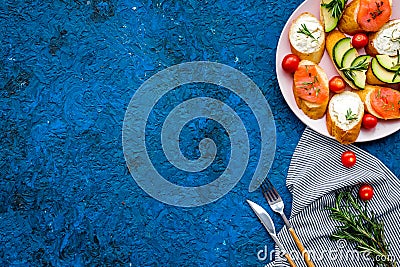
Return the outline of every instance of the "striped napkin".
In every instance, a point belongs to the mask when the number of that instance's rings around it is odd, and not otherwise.
[[[375,157],[353,145],[343,146],[333,139],[325,137],[308,128],[306,128],[294,152],[288,172],[286,184],[293,197],[293,203],[290,220],[296,232],[309,252],[316,266],[337,267],[363,267],[374,266],[372,260],[356,252],[353,246],[345,241],[330,241],[329,236],[334,232],[336,223],[328,217],[329,213],[324,207],[333,205],[335,198],[335,190],[365,182],[372,184],[376,192],[374,197],[368,205],[385,224],[385,236],[390,246],[391,254],[400,264],[400,242],[399,238],[400,198],[398,194],[400,187],[400,181],[386,166]],[[282,228],[278,235],[284,246],[299,267],[306,266],[291,237],[286,228]],[[349,169],[340,164],[341,153],[347,150],[351,150],[356,153],[357,159],[356,165]],[[279,253],[275,253],[275,261],[267,265],[267,267],[280,266],[289,266],[286,260],[280,257]],[[276,246],[276,251],[280,250]]]

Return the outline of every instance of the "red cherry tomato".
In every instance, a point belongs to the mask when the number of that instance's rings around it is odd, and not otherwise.
[[[358,192],[359,198],[363,201],[368,201],[372,199],[374,194],[374,191],[372,186],[367,184],[365,184],[360,187]]]
[[[349,168],[353,167],[356,163],[356,156],[354,152],[350,151],[346,151],[342,153],[341,157],[341,161],[342,163],[345,167]]]
[[[364,114],[362,121],[362,125],[364,128],[369,129],[376,127],[378,121],[377,117],[374,116],[370,114]]]
[[[300,58],[296,55],[292,54],[289,54],[285,56],[282,61],[282,67],[286,72],[293,73],[296,71],[300,62]]]
[[[368,39],[367,35],[363,33],[356,33],[352,38],[352,45],[357,49],[359,49],[365,47],[368,43],[369,40]]]
[[[344,91],[346,87],[346,84],[343,78],[339,76],[335,76],[331,78],[329,82],[329,87],[330,91],[332,91],[336,93],[340,93]]]

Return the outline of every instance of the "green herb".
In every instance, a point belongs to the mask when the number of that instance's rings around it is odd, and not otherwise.
[[[308,29],[306,25],[305,24],[301,24],[301,28],[296,32],[299,33],[300,33],[305,35],[313,39],[313,41],[317,41],[317,40]]]
[[[394,33],[398,30],[396,29],[394,29],[391,34],[391,36],[387,36],[387,35],[383,37],[387,38],[392,42],[400,42],[400,37],[394,37]]]
[[[316,96],[318,96],[320,92],[320,88],[316,88],[315,90],[316,92]]]
[[[365,71],[368,69],[368,65],[369,63],[367,59],[369,59],[366,57],[365,59],[361,61],[356,64],[346,68],[342,68],[340,69],[343,73],[348,79],[353,81],[354,79],[354,71]]]
[[[390,41],[395,42],[400,42],[400,37],[396,37],[395,39],[394,34],[394,33],[396,30],[397,29],[393,30],[391,34]],[[387,37],[389,36],[384,36]]]
[[[399,66],[400,68],[400,52],[398,49],[397,52],[397,61],[395,64],[394,62],[392,68],[398,67]],[[400,37],[399,40],[400,42]]]
[[[398,75],[399,77],[400,73],[400,69],[398,69],[395,73],[393,77],[392,82],[394,82]]]
[[[345,4],[340,0],[333,0],[330,2],[321,4],[321,6],[327,8],[329,12],[331,12],[332,17],[336,18],[340,18],[343,12]],[[346,0],[345,2],[347,2]]]
[[[344,70],[357,71],[363,71],[368,69],[368,64],[370,63],[366,60],[369,59],[366,57],[365,59],[357,63],[356,65],[345,68],[341,68],[340,70]]]
[[[394,111],[395,110],[395,106],[394,103],[391,103],[390,108],[384,109],[387,111]]]
[[[318,80],[317,76],[314,76],[314,77],[313,81],[306,82],[302,82],[302,85],[305,85],[302,87],[300,87],[308,90],[314,87],[316,85],[314,84],[320,81]],[[308,86],[311,85],[313,86],[310,88],[306,87]],[[308,74],[311,75],[311,73]]]
[[[398,49],[397,51],[397,63],[392,67],[399,67],[399,68],[395,73],[393,78],[392,81],[393,82],[395,81],[396,77],[400,75],[400,52]],[[399,40],[400,42],[400,37]]]
[[[314,76],[314,77],[313,81],[306,82],[302,82],[303,87],[302,85],[300,88],[305,89],[307,91],[312,90],[310,89],[314,89],[316,93],[316,96],[318,96],[320,92],[320,88],[318,87],[316,87],[316,83],[320,82],[319,81],[317,77],[318,76]],[[311,75],[311,73],[308,74]]]
[[[335,232],[330,236],[334,240],[347,240],[354,244],[359,252],[369,256],[374,262],[375,266],[396,267],[397,264],[389,253],[389,248],[384,236],[384,223],[377,219],[373,211],[369,211],[367,207],[367,202],[363,203],[353,195],[352,189],[339,192],[336,196],[334,207],[326,207],[330,212],[330,218],[340,223],[341,225],[337,227]]]
[[[376,6],[377,7],[375,11],[371,12],[370,13],[370,14],[372,18],[372,19],[376,19],[376,17],[377,17],[383,13],[383,12],[380,8],[384,5],[383,1],[379,2],[381,3],[375,2]],[[366,20],[369,22],[370,22],[370,19]]]
[[[346,120],[353,121],[351,120],[356,120],[358,118],[357,115],[357,114],[351,112],[353,111],[349,108],[347,111],[346,116]]]
[[[382,98],[381,97],[381,89],[378,89],[378,93],[376,95],[376,99]]]

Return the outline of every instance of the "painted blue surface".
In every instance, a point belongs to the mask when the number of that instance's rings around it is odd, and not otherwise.
[[[153,74],[175,64],[197,60],[207,60],[229,65],[248,75],[262,90],[274,114],[277,131],[277,149],[270,176],[282,194],[289,214],[292,199],[283,184],[291,156],[304,128],[303,124],[291,113],[280,94],[275,74],[275,50],[281,30],[300,0],[278,1],[211,1],[55,0],[1,0],[0,5],[0,106],[0,230],[0,266],[262,266],[266,261],[257,260],[257,252],[267,246],[271,250],[272,242],[245,203],[246,198],[265,204],[259,192],[249,193],[248,188],[258,155],[257,132],[251,112],[238,97],[218,88],[207,86],[200,92],[228,103],[240,114],[252,135],[251,161],[245,175],[232,191],[214,203],[196,208],[180,208],[166,205],[151,198],[138,187],[128,172],[122,151],[121,132],[125,110],[136,89]],[[188,186],[200,185],[214,179],[224,167],[229,156],[228,141],[222,128],[215,122],[198,119],[183,130],[181,148],[188,157],[198,158],[196,140],[211,136],[220,144],[216,162],[203,175],[193,176],[170,169],[172,181]],[[178,89],[159,102],[149,121],[149,147],[155,148],[150,154],[156,165],[163,156],[159,150],[159,126],[170,106],[190,96]],[[396,175],[400,176],[399,155],[400,132],[379,141],[358,145],[381,159]],[[283,224],[276,215],[277,229]],[[192,95],[199,94],[194,87]]]

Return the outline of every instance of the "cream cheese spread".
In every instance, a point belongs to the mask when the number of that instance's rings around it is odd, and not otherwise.
[[[355,126],[359,121],[360,106],[362,107],[362,102],[358,98],[347,95],[343,95],[345,96],[340,96],[336,98],[332,103],[332,112],[331,116],[336,119],[340,127],[344,130],[348,130]],[[352,117],[355,119],[348,119]]]
[[[394,22],[389,22],[388,26],[383,28],[376,38],[373,42],[375,48],[378,52],[380,54],[388,55],[393,56],[397,55],[397,51],[400,50],[400,21],[392,21]]]
[[[304,16],[296,21],[294,25],[293,24],[293,29],[292,33],[290,37],[290,41],[293,47],[298,51],[305,53],[313,53],[319,49],[323,41],[324,36],[323,35],[323,29],[319,22],[316,18],[309,16]],[[312,37],[300,32],[304,29],[304,25],[306,28],[313,37]]]

